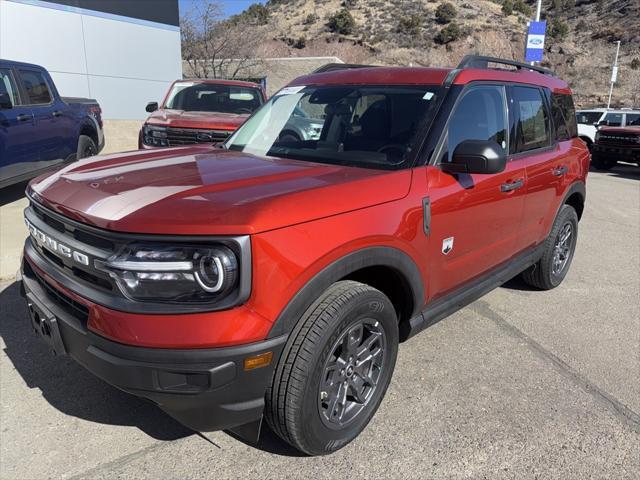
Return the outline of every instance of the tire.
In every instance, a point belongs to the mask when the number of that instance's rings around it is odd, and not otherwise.
[[[398,323],[394,307],[385,295],[370,286],[353,281],[340,281],[328,288],[304,314],[290,335],[275,371],[272,385],[266,395],[266,419],[273,431],[285,441],[307,455],[322,455],[331,453],[345,446],[361,433],[375,413],[387,389],[394,369],[398,347]],[[342,358],[358,357],[357,350],[363,353],[361,357],[371,356],[370,362],[353,362]],[[358,336],[361,342],[359,350],[352,340]],[[359,403],[356,398],[356,387],[361,388]],[[375,385],[362,380],[366,375]]]
[[[95,143],[91,137],[84,135],[80,135],[78,143],[77,154],[76,158],[79,159],[90,157],[98,154],[98,149]]]
[[[593,154],[591,162],[596,169],[606,171],[610,170],[617,162],[606,159],[599,155]]]
[[[290,142],[300,142],[301,140],[300,136],[294,132],[289,130],[286,130],[280,134],[278,141],[283,143]]]
[[[555,221],[551,231],[544,244],[544,252],[540,260],[534,265],[523,272],[522,278],[529,285],[542,290],[549,290],[558,286],[564,279],[570,267],[574,254],[577,241],[578,229],[578,217],[574,208],[565,204],[561,209]],[[569,235],[568,242],[563,245],[562,239],[566,234],[568,228]]]

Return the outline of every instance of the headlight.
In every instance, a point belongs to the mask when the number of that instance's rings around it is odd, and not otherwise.
[[[169,146],[167,135],[167,129],[168,128],[146,124],[143,127],[143,141],[146,145],[153,146]]]
[[[107,272],[115,281],[122,293],[128,298],[139,301],[159,301],[185,303],[210,303],[224,297],[237,288],[239,273],[238,260],[235,253],[225,245],[205,246],[166,246],[139,244],[133,244],[125,247],[106,261],[96,263],[97,268]]]

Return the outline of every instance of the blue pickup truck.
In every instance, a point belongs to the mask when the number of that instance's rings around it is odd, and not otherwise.
[[[0,59],[0,188],[35,176],[57,165],[98,154],[104,145],[104,139],[100,106],[95,100],[80,98],[60,97],[55,85],[47,71],[40,66]]]

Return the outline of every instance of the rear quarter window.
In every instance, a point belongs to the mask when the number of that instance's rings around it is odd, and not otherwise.
[[[552,108],[552,115],[556,131],[556,138],[558,141],[562,141],[577,137],[577,126],[575,110],[572,97],[571,95],[553,93],[551,96]]]

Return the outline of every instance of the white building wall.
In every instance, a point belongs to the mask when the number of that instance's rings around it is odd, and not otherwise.
[[[142,119],[146,117],[145,106],[148,101],[161,101],[171,82],[182,77],[180,34],[178,27],[70,7],[66,7],[37,0],[0,0],[0,58],[38,64],[48,69],[62,96],[90,97],[97,99],[103,110],[103,116],[107,119]]]

